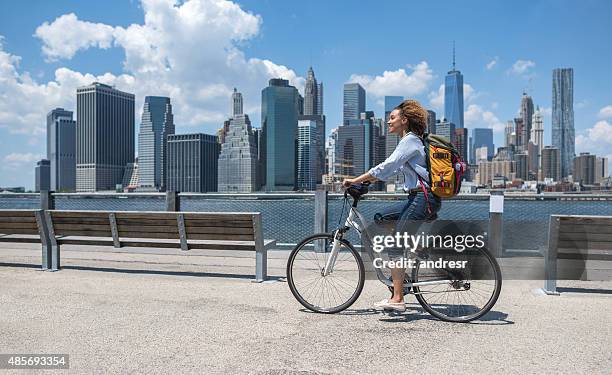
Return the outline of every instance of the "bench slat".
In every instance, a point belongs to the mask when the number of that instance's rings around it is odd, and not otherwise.
[[[564,223],[560,229],[560,233],[603,233],[612,234],[612,225],[594,225],[596,224],[588,225],[584,225],[580,224],[572,225],[568,223]]]
[[[40,238],[39,236],[33,237],[35,236],[29,237],[25,237],[5,236],[0,236],[0,242],[21,243],[40,243]]]
[[[132,232],[155,233],[166,233],[171,234],[178,235],[178,231],[176,222],[172,226],[134,226],[130,225],[130,226],[118,224],[118,232]]]
[[[4,223],[0,222],[0,231],[4,229],[8,229],[9,230],[13,228],[15,228],[20,229],[18,228],[27,229],[33,229],[31,228],[37,229],[38,227],[36,221],[32,222],[12,223]]]
[[[589,249],[608,250],[612,250],[612,242],[586,241],[576,241],[558,240],[558,249]]]
[[[189,249],[225,250],[255,251],[255,242],[241,241],[229,241],[217,242],[211,241],[207,242],[203,241],[194,241],[189,243]],[[123,247],[171,248],[180,249],[180,243],[178,240],[172,241],[140,241],[136,239],[121,240]],[[60,245],[82,245],[105,246],[113,246],[112,239],[98,238],[89,238],[65,237],[57,240]],[[268,244],[275,242],[274,240],[266,240]]]
[[[101,225],[109,225],[108,214],[106,217],[84,218],[74,218],[58,217],[54,217],[53,220],[54,225],[76,225],[80,224]]]
[[[612,253],[590,253],[586,254],[572,253],[558,253],[558,259],[584,260],[597,260],[608,261],[612,260]]]
[[[58,218],[104,218],[108,219],[108,214],[113,211],[56,211],[52,210],[48,213],[50,213],[53,219]]]
[[[66,230],[54,230],[56,236],[82,236],[103,237],[113,237],[109,226],[106,231],[100,230]]]
[[[26,234],[39,235],[39,232],[37,228],[6,228],[4,229],[0,228],[0,234]]]
[[[247,235],[253,235],[253,228],[251,227],[246,228],[236,227],[187,227],[188,236],[189,239],[189,233],[195,233],[224,234]]]
[[[35,213],[35,210],[0,210],[0,217],[10,218],[13,217],[30,217],[34,218]]]
[[[254,237],[253,234],[248,235],[232,234],[224,234],[220,233],[216,234],[206,233],[187,233],[187,240],[213,240],[246,241],[253,241]]]
[[[30,215],[32,216],[27,216],[7,217],[0,217],[0,225],[2,225],[2,223],[32,223],[32,222],[36,223],[36,220],[34,214]]]
[[[253,228],[253,224],[252,221],[236,221],[227,219],[213,220],[205,220],[185,219],[185,224],[186,228],[193,227],[232,227]]]
[[[593,241],[608,242],[612,242],[612,233],[588,233],[582,232],[574,233],[564,232],[560,232],[559,236],[559,240],[564,241],[562,240],[573,241]]]
[[[107,219],[107,222],[102,224],[58,224],[54,222],[54,227],[56,234],[60,231],[82,230],[104,231],[108,230],[110,234],[110,225]]]
[[[226,213],[222,212],[208,213],[200,213],[186,212],[183,213],[185,220],[191,219],[196,220],[220,220],[243,221],[247,221],[252,222],[254,213]]]

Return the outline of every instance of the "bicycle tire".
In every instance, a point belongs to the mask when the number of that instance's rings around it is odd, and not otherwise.
[[[347,240],[341,239],[342,244],[349,251],[356,261],[357,269],[357,281],[354,291],[346,301],[340,301],[341,303],[336,306],[324,307],[320,306],[312,301],[308,301],[300,292],[300,288],[295,284],[294,273],[294,267],[296,259],[301,250],[310,243],[316,240],[324,240],[328,243],[333,243],[333,234],[329,233],[319,233],[308,237],[300,242],[291,252],[287,262],[287,281],[290,289],[293,295],[301,305],[310,310],[319,313],[331,314],[340,312],[351,306],[358,298],[362,292],[365,280],[365,271],[363,262],[361,256],[353,246]],[[326,278],[321,275],[322,280]]]
[[[433,307],[427,300],[419,287],[420,286],[413,286],[413,291],[417,300],[426,311],[433,316],[443,321],[451,322],[466,323],[480,318],[490,311],[497,301],[501,292],[502,285],[501,270],[497,261],[490,253],[487,249],[483,248],[478,250],[483,253],[486,259],[492,267],[493,274],[495,275],[494,279],[495,285],[492,293],[486,304],[476,312],[463,316],[451,316],[442,313]],[[418,283],[419,279],[420,261],[413,270],[413,281]],[[453,292],[452,290],[448,292]]]

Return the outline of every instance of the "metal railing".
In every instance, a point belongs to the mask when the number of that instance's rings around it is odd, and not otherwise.
[[[250,194],[192,193],[52,193],[18,193],[0,194],[0,208],[32,208],[78,210],[155,211],[238,212],[257,211],[262,213],[265,237],[277,240],[280,248],[292,247],[302,239],[314,233],[332,230],[341,222],[340,214],[343,195],[319,191],[310,193],[254,193]],[[527,256],[541,253],[547,244],[548,218],[553,214],[573,214],[612,215],[612,194],[522,194],[506,193],[503,197],[502,212],[491,212],[490,194],[477,194],[459,195],[452,199],[444,201],[438,216],[444,220],[486,220],[491,223],[489,237],[490,244],[504,250],[504,254],[524,252]],[[406,195],[390,193],[370,193],[360,204],[360,210],[366,218],[373,218],[374,214],[391,202],[405,199]]]

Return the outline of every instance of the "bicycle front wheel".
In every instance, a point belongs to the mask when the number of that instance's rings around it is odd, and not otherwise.
[[[325,276],[323,271],[331,252],[334,240],[333,234],[321,233],[306,238],[293,249],[289,257],[287,265],[287,281],[293,295],[303,306],[312,311],[322,313],[336,313],[344,310],[353,304],[359,296],[364,286],[365,274],[363,262],[359,254],[349,242],[341,239],[341,247],[331,273]]]

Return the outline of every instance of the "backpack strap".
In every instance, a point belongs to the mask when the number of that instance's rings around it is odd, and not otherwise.
[[[417,172],[417,175],[421,188],[423,191],[425,196],[427,207],[428,214],[432,215],[432,212],[430,204],[427,190],[425,187],[425,185],[422,180],[420,176]]]

